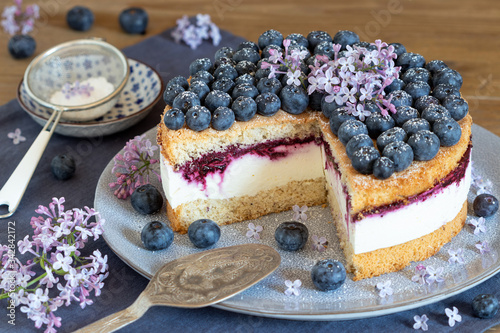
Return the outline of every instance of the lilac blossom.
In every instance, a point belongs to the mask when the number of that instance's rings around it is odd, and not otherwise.
[[[426,279],[427,273],[426,267],[422,264],[418,264],[415,269],[415,274],[412,278],[411,280],[420,284],[425,284],[426,282],[425,277]]]
[[[181,18],[177,20],[177,27],[172,31],[171,35],[177,44],[183,41],[193,50],[202,44],[203,40],[207,40],[211,37],[213,45],[218,46],[221,40],[220,29],[211,20],[210,15],[206,14],[197,14],[195,18],[191,19],[185,15]]]
[[[426,269],[427,272],[426,281],[427,284],[432,285],[434,282],[439,283],[443,282],[445,280],[442,276],[444,270],[443,267],[438,267],[440,268],[435,269],[431,266],[428,266]]]
[[[475,167],[474,162],[475,161],[471,161],[471,174],[472,178],[471,187],[475,190],[477,195],[478,195],[491,192],[493,184],[492,183],[489,179],[484,179],[479,173]]]
[[[448,255],[449,253],[450,257],[448,261],[450,264],[455,263],[464,264],[465,262],[465,261],[463,257],[463,250],[460,248],[456,250],[450,249],[448,251]]]
[[[377,283],[376,287],[379,291],[379,296],[383,298],[387,296],[389,296],[393,294],[393,290],[391,287],[391,280],[388,280],[384,282]]]
[[[291,280],[287,280],[286,279],[285,284],[287,288],[284,293],[288,296],[294,295],[296,296],[300,295],[300,287],[302,284],[302,282],[298,279],[293,282]]]
[[[482,255],[490,252],[491,250],[487,241],[482,241],[484,242],[478,242],[475,246],[480,252]]]
[[[471,219],[470,224],[475,227],[474,232],[475,235],[479,235],[479,233],[484,233],[486,232],[486,228],[485,221],[484,217],[480,217],[477,219]]]
[[[5,32],[9,34],[9,35],[22,34],[24,35],[29,33],[33,30],[36,19],[40,18],[39,11],[39,6],[35,4],[26,6],[25,12],[22,9],[22,0],[14,0],[14,5],[8,6],[5,7],[2,14],[2,21],[0,22]]]
[[[445,312],[448,318],[448,322],[450,327],[454,327],[455,323],[457,322],[461,322],[462,318],[458,313],[459,312],[457,308],[453,306],[453,310],[452,310],[448,308],[445,309]]]
[[[25,137],[21,135],[21,130],[18,128],[17,128],[13,131],[15,132],[10,132],[7,134],[8,138],[13,140],[13,144],[17,145],[18,144],[22,142],[26,141],[26,139]]]
[[[56,328],[61,326],[61,318],[56,316],[54,312],[63,305],[67,306],[76,301],[82,308],[93,303],[90,298],[92,290],[95,296],[99,296],[104,285],[103,281],[108,275],[107,257],[96,250],[89,256],[83,256],[79,253],[90,239],[97,240],[102,233],[102,226],[104,222],[99,213],[90,208],[65,210],[64,206],[65,198],[54,198],[48,207],[40,205],[35,211],[39,216],[32,217],[30,224],[34,230],[30,240],[29,235],[18,241],[17,250],[21,253],[30,253],[35,256],[24,264],[12,254],[16,248],[12,246],[0,246],[0,254],[2,258],[2,263],[0,267],[0,300],[10,297],[16,307],[20,307],[20,311],[33,321],[36,328],[46,327],[45,332],[56,332]],[[64,229],[70,232],[60,232],[62,224]],[[82,237],[82,233],[86,233],[87,237]]]
[[[427,331],[428,329],[427,320],[428,322],[428,317],[424,314],[421,316],[415,315],[414,318],[415,323],[412,327],[416,330],[422,329],[423,331]]]
[[[250,222],[248,225],[249,230],[247,231],[246,236],[248,238],[260,239],[260,233],[263,229],[263,227],[259,225],[256,226],[254,223]]]
[[[64,84],[61,91],[64,95],[66,99],[69,99],[75,96],[79,95],[89,97],[94,89],[94,88],[90,83],[82,84],[77,80],[73,84],[67,83]]]
[[[327,239],[326,238],[322,236],[320,237],[316,235],[314,235],[311,237],[312,243],[312,249],[320,252],[324,252],[326,250],[328,243]]]
[[[150,140],[145,138],[145,134],[141,136],[137,136],[127,142],[124,148],[123,154],[119,153],[114,158],[114,165],[111,172],[118,178],[109,184],[110,188],[114,189],[114,195],[121,199],[125,199],[133,193],[136,188],[141,186],[150,182],[149,177],[150,172],[156,175],[159,181],[161,181],[160,175],[151,167],[160,161],[153,158],[155,150],[159,148],[151,144]]]
[[[295,220],[300,220],[305,221],[307,220],[307,216],[306,213],[308,209],[308,207],[304,205],[305,206],[299,207],[298,205],[294,205],[292,208],[294,213],[293,218]]]

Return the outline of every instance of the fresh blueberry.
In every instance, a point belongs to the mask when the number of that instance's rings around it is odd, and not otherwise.
[[[204,130],[210,126],[211,118],[211,112],[204,106],[197,105],[192,107],[187,111],[185,116],[186,118],[186,123],[189,128],[194,131],[200,131]]]
[[[124,10],[120,13],[119,20],[120,25],[122,29],[126,32],[130,34],[144,34],[146,30],[148,23],[148,14],[144,9],[136,7],[132,7]]]
[[[430,130],[431,128],[430,124],[426,119],[420,118],[414,118],[407,121],[403,124],[402,129],[406,132],[408,137],[416,133],[421,130]]]
[[[323,31],[312,31],[308,34],[307,39],[308,43],[308,47],[310,50],[314,50],[317,45],[323,41],[333,42],[332,41],[334,40],[332,38],[327,32]]]
[[[382,156],[375,161],[373,167],[373,173],[375,177],[382,180],[388,178],[394,173],[395,169],[395,164],[390,158],[383,156]]]
[[[236,120],[241,121],[248,121],[254,117],[257,111],[257,105],[253,98],[245,96],[240,96],[232,103],[231,108],[235,115]]]
[[[70,28],[79,31],[85,31],[89,30],[92,26],[94,22],[94,14],[89,8],[81,6],[76,6],[72,8],[67,12],[66,19],[67,23]]]
[[[259,90],[254,85],[246,84],[241,84],[235,86],[232,92],[232,97],[235,101],[238,97],[242,96],[249,97],[253,99],[254,98],[259,94]]]
[[[195,81],[190,83],[189,91],[193,92],[197,95],[201,102],[203,102],[210,91],[210,89],[207,84],[200,80],[199,81]]]
[[[475,316],[482,319],[490,319],[494,317],[497,313],[499,308],[499,304],[498,299],[494,296],[490,294],[480,294],[475,297],[472,302],[472,311]]]
[[[66,180],[71,178],[74,174],[76,169],[76,165],[72,155],[61,154],[54,157],[51,162],[51,169],[52,173],[56,179],[61,180]]]
[[[271,116],[277,113],[281,107],[281,102],[278,96],[271,92],[264,92],[256,97],[257,111],[260,114],[264,116]]]
[[[198,105],[200,105],[200,99],[199,99],[197,94],[191,91],[184,91],[177,95],[174,100],[172,104],[173,107],[176,108],[180,109],[181,111],[185,113],[192,107]]]
[[[314,284],[319,290],[324,291],[332,291],[337,289],[342,286],[345,281],[346,277],[346,271],[342,263],[336,260],[329,259],[325,259],[317,262],[313,267],[311,271],[311,278]]]
[[[351,138],[356,135],[361,134],[368,134],[368,130],[366,125],[360,121],[358,120],[354,120],[350,119],[341,124],[338,130],[338,131],[337,135],[340,141],[345,145],[346,145]]]
[[[334,135],[338,135],[338,131],[340,127],[345,121],[350,120],[355,120],[355,117],[348,111],[346,107],[341,106],[341,107],[336,108],[333,112],[331,112],[329,125],[331,130]]]
[[[249,48],[254,50],[257,52],[261,51],[260,50],[258,46],[255,42],[249,41],[244,41],[239,44],[236,51],[238,51],[245,48]]]
[[[391,92],[399,90],[403,90],[405,84],[403,80],[395,78],[388,86],[384,88],[384,90],[386,94],[390,94]]]
[[[221,64],[214,72],[214,77],[217,79],[224,77],[228,78],[232,80],[236,79],[238,77],[238,73],[236,69],[232,66],[229,64]]]
[[[293,33],[289,35],[284,39],[288,39],[291,40],[291,44],[289,45],[299,45],[303,46],[307,48],[309,47],[309,43],[306,37],[301,34],[297,33]]]
[[[218,60],[221,58],[232,58],[232,56],[234,53],[233,47],[225,46],[223,47],[216,51],[214,58],[216,62]]]
[[[396,113],[391,115],[395,121],[396,125],[397,126],[401,127],[405,122],[411,119],[417,118],[420,116],[419,115],[418,111],[414,108],[410,106],[400,106],[396,108]]]
[[[173,78],[167,83],[167,87],[173,85],[178,85],[182,87],[186,90],[189,88],[189,83],[185,77],[183,76],[177,76]]]
[[[422,55],[414,53],[409,52],[406,53],[404,53],[397,57],[396,61],[396,66],[400,66],[402,71],[406,71],[410,68],[415,68],[424,67],[425,63],[425,59]]]
[[[349,158],[352,159],[353,153],[360,148],[364,146],[371,147],[369,146],[373,147],[373,140],[366,134],[359,134],[354,136],[348,141],[348,142],[346,146],[346,153]]]
[[[236,71],[237,71],[238,75],[249,74],[253,74],[256,72],[257,68],[256,64],[253,63],[247,60],[243,60],[243,61],[238,62],[235,67]]]
[[[236,66],[236,61],[235,61],[231,58],[226,57],[223,57],[216,59],[213,66],[214,72],[222,65],[228,65],[232,67]]]
[[[291,45],[288,47],[288,51],[290,55],[291,54],[295,51],[301,52],[304,56],[303,59],[306,59],[310,57],[311,55],[311,53],[308,48],[305,47],[300,45]],[[309,69],[308,67],[307,69]],[[306,74],[308,74],[307,72]]]
[[[446,108],[441,105],[436,105],[434,104],[429,106],[422,111],[421,118],[426,119],[431,125],[437,120],[443,118],[451,118],[451,116],[449,112]]]
[[[309,233],[307,227],[303,224],[299,222],[291,221],[293,222],[284,222],[280,224],[277,228],[275,232],[275,239],[278,244],[279,248],[286,251],[297,251],[303,248],[307,241]]]
[[[264,78],[268,78],[270,73],[270,68],[267,68],[263,69],[261,68],[257,70],[255,74],[255,79],[257,82],[261,80],[260,79]],[[279,79],[277,74],[275,77]],[[283,76],[279,76],[280,78]]]
[[[422,96],[416,99],[414,103],[414,108],[418,110],[417,111],[421,113],[424,109],[433,104],[435,104],[439,105],[440,103],[438,99],[432,96],[428,95],[429,96]]]
[[[378,50],[376,49],[378,48],[374,45],[368,42],[364,41],[360,41],[360,42],[355,43],[354,42],[353,47],[357,47],[364,48],[370,51]]]
[[[425,65],[425,68],[433,75],[437,73],[439,71],[445,68],[449,68],[448,67],[442,60],[432,60]]]
[[[435,73],[435,74],[432,79],[434,87],[435,87],[440,84],[449,84],[457,88],[458,89],[460,89],[463,83],[463,81],[462,77],[459,72],[450,68],[444,68]]]
[[[202,70],[195,73],[191,78],[191,85],[193,82],[200,81],[201,81],[208,85],[211,85],[214,80],[214,76],[207,71]]]
[[[232,80],[226,77],[222,77],[222,78],[215,80],[212,84],[212,90],[219,90],[224,92],[230,94],[235,86],[235,82]]]
[[[315,47],[314,52],[315,55],[324,55],[331,59],[334,57],[333,43],[331,42],[326,41],[322,41]]]
[[[338,105],[333,99],[331,102],[327,102],[326,99],[329,96],[325,95],[322,97],[321,104],[321,109],[323,114],[328,118],[330,118],[333,112],[342,105]]]
[[[206,248],[211,246],[217,243],[220,237],[221,233],[220,227],[212,220],[208,219],[201,219],[193,222],[188,228],[188,237],[195,247],[200,248]]]
[[[459,124],[452,118],[445,117],[437,120],[433,123],[432,127],[433,131],[438,137],[440,141],[441,146],[452,146],[459,142],[461,135],[461,128]]]
[[[218,107],[214,112],[212,118],[212,127],[216,130],[221,131],[229,129],[231,127],[235,120],[235,116],[234,111],[227,107]]]
[[[415,100],[423,96],[429,95],[431,91],[431,88],[429,84],[425,82],[421,81],[417,81],[415,82],[410,82],[404,87],[404,91],[405,91]]]
[[[405,46],[403,44],[399,43],[391,43],[388,45],[392,45],[394,48],[394,52],[397,56],[398,57],[402,55],[402,54],[407,52]]]
[[[321,102],[323,98],[326,94],[325,92],[315,91],[313,91],[312,94],[309,95],[309,106],[312,110],[317,111],[321,111]]]
[[[163,204],[163,198],[161,194],[156,187],[150,184],[145,184],[135,189],[131,196],[131,204],[134,209],[141,214],[152,214],[158,212],[162,208]]]
[[[414,154],[412,148],[406,143],[402,141],[395,141],[385,146],[382,152],[382,155],[390,159],[394,162],[394,171],[397,172],[405,170],[406,168],[410,166],[414,158]]]
[[[255,82],[255,77],[249,74],[244,74],[242,75],[237,77],[234,81],[234,82],[236,85],[246,83],[254,85],[256,81]]]
[[[412,96],[405,91],[403,90],[395,90],[397,91],[392,91],[389,95],[389,100],[390,98],[392,104],[396,107],[404,105],[411,106],[412,106],[413,100]]]
[[[255,64],[261,59],[259,52],[249,48],[245,48],[235,52],[233,55],[233,60],[237,62],[237,63],[245,60]]]
[[[193,75],[200,71],[206,71],[211,72],[213,69],[213,65],[210,59],[208,58],[200,58],[195,60],[189,65],[190,76],[191,75],[192,76]]]
[[[402,74],[401,79],[407,84],[411,82],[416,82],[421,81],[429,84],[431,76],[430,72],[426,69],[421,67],[417,67],[415,68],[410,68],[405,72]]]
[[[390,115],[384,116],[380,113],[373,113],[365,119],[365,124],[368,130],[369,136],[374,139],[375,139],[382,133],[391,128],[395,127],[395,121]]]
[[[468,103],[463,98],[455,96],[456,95],[452,95],[445,97],[442,104],[449,112],[452,118],[458,121],[465,117],[468,112]]]
[[[176,96],[185,91],[185,89],[179,85],[175,84],[170,84],[172,85],[167,86],[163,94],[163,98],[166,104],[172,106],[174,100]]]
[[[407,133],[400,127],[394,127],[384,132],[380,135],[379,136],[376,141],[377,147],[381,153],[385,148],[385,147],[391,143],[398,141],[406,141],[407,139]]]
[[[262,50],[261,58],[263,59],[267,59],[267,62],[269,62],[269,59],[268,59],[272,54],[270,53],[273,53],[278,52],[283,53],[283,49],[280,46],[272,44],[267,46]],[[260,61],[259,62],[260,64]]]
[[[430,160],[436,156],[439,150],[440,144],[439,138],[432,132],[428,130],[421,130],[414,134],[409,137],[408,142],[413,151],[414,155],[414,159],[418,161],[425,161]]]
[[[164,123],[166,127],[172,130],[177,130],[183,127],[183,126],[185,122],[185,115],[180,109],[176,108],[172,108],[165,113],[164,119]]]
[[[369,101],[365,101],[364,106],[365,110],[366,110],[372,113],[381,113],[381,111],[377,103],[373,102],[375,101],[367,100]]]
[[[356,43],[360,42],[360,40],[359,36],[355,33],[351,31],[346,30],[342,30],[337,32],[333,38],[333,43],[342,45],[341,51],[342,50],[346,50],[346,46],[348,45],[352,45]]]
[[[460,93],[459,89],[449,84],[440,84],[436,86],[435,86],[432,92],[432,95],[440,101],[442,101],[447,97],[453,95],[459,97],[460,97]]]
[[[301,87],[293,85],[285,85],[280,92],[280,97],[283,110],[291,114],[299,114],[306,110],[309,103],[309,96],[305,90]]]
[[[222,106],[229,107],[232,101],[231,97],[229,94],[219,90],[213,90],[206,96],[205,101],[205,107],[206,107],[212,112],[214,112],[217,108]]]
[[[499,201],[494,195],[484,193],[479,195],[474,199],[473,206],[474,212],[477,216],[482,217],[487,217],[491,216],[497,212],[499,208]]]
[[[32,36],[26,35],[21,35],[17,34],[19,35],[15,35],[9,39],[8,48],[10,54],[16,59],[22,59],[32,56],[36,48],[36,42]]]
[[[158,221],[153,221],[146,224],[142,230],[141,235],[141,239],[145,248],[152,251],[162,250],[168,248],[173,242],[174,238],[174,234],[171,228],[162,222]]]
[[[257,85],[257,87],[258,91],[262,94],[263,93],[269,92],[273,93],[277,95],[281,91],[282,87],[281,83],[275,78],[264,78],[260,79]]]
[[[354,169],[363,174],[371,174],[373,171],[373,167],[376,160],[380,157],[380,153],[376,148],[368,146],[364,146],[355,151],[352,155],[352,160],[351,158],[352,165]]]
[[[266,31],[259,36],[258,41],[258,45],[261,50],[262,50],[267,46],[272,44],[276,45],[281,46],[283,42],[283,35],[278,31],[273,29],[269,29],[271,30]]]

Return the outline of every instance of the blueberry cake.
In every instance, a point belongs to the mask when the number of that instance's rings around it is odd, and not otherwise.
[[[293,206],[328,204],[345,254],[346,266],[355,281],[402,269],[412,261],[424,260],[434,254],[463,228],[467,213],[467,195],[470,184],[471,121],[467,103],[461,96],[462,76],[440,60],[426,61],[422,55],[409,52],[400,43],[362,42],[354,32],[340,31],[332,37],[325,31],[314,31],[306,35],[292,34],[284,38],[277,30],[268,30],[260,36],[257,43],[244,42],[236,49],[221,47],[213,59],[197,59],[189,67],[190,76],[172,78],[163,94],[167,105],[158,128],[157,141],[161,148],[161,171],[167,203],[167,215],[174,230],[185,233],[192,222],[206,217],[222,225],[257,218],[265,214],[289,210]]]

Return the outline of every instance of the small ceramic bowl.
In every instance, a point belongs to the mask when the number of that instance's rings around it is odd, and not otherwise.
[[[83,121],[94,119],[108,112],[117,100],[128,80],[129,74],[129,67],[126,58],[122,52],[110,44],[98,39],[81,39],[60,44],[41,54],[32,60],[25,72],[23,81],[26,93],[33,102],[39,106],[36,107],[51,112],[62,111],[61,118],[66,120]],[[112,92],[96,101],[80,105],[72,106],[61,104],[50,103],[51,96],[56,92],[62,90],[65,85],[83,81],[89,78],[97,78],[101,76],[114,86]]]
[[[118,99],[114,106],[104,115],[90,121],[83,122],[67,121],[61,120],[55,129],[55,132],[62,135],[74,137],[94,137],[108,135],[124,130],[132,126],[144,118],[156,103],[161,99],[164,86],[160,76],[154,69],[139,61],[129,58],[128,61],[130,73],[129,79]],[[46,123],[53,111],[42,108],[30,98],[25,89],[22,80],[18,86],[17,95],[18,102],[33,120],[42,126]]]

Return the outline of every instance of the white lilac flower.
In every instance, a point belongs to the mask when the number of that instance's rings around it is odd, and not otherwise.
[[[292,208],[294,212],[293,219],[295,220],[299,220],[306,221],[307,219],[307,217],[306,213],[308,209],[308,207],[304,205],[305,206],[299,207],[298,205],[294,205]]]
[[[480,233],[484,233],[486,232],[486,228],[485,221],[484,217],[480,217],[477,219],[471,219],[470,224],[475,227],[474,232],[475,235],[477,235]]]
[[[421,316],[415,315],[414,318],[415,324],[414,322],[413,328],[416,330],[422,329],[423,331],[427,331],[428,329],[427,320],[428,322],[428,317],[424,314]]]
[[[326,249],[328,243],[325,237],[321,236],[321,237],[316,236],[318,235],[314,235],[311,237],[312,243],[312,249],[320,252],[324,252]]]
[[[459,310],[455,307],[453,307],[453,310],[452,310],[448,308],[445,309],[445,312],[448,318],[448,322],[450,327],[454,327],[455,323],[457,322],[461,322],[462,318],[460,314],[458,314]]]
[[[34,293],[29,293],[27,294],[27,298],[29,301],[29,307],[33,309],[38,309],[41,307],[42,303],[47,302],[49,298],[48,295],[48,289],[44,289],[46,290],[44,292],[41,288],[37,288]]]
[[[300,295],[300,289],[299,289],[302,284],[302,282],[298,279],[293,282],[291,280],[287,280],[286,279],[285,284],[287,288],[284,293],[288,296],[293,295],[297,296]]]
[[[448,261],[451,264],[455,263],[464,264],[465,261],[463,257],[463,250],[460,248],[456,250],[450,249],[448,251],[448,255],[449,253],[450,257]]]
[[[377,283],[376,288],[380,290],[379,292],[379,296],[383,298],[387,296],[389,296],[393,294],[393,290],[391,287],[391,280],[386,280],[388,281]]]
[[[491,250],[487,241],[482,241],[484,242],[478,242],[475,246],[480,252],[482,255],[490,252]]]
[[[248,238],[260,239],[260,234],[259,234],[263,229],[263,227],[259,225],[256,226],[254,223],[250,222],[248,225],[249,230],[247,231],[246,236]]]
[[[426,280],[427,284],[432,285],[434,282],[439,283],[443,282],[445,280],[442,276],[444,270],[443,267],[438,267],[440,268],[434,269],[431,265],[426,268],[427,273]]]
[[[27,141],[25,137],[21,135],[21,130],[18,128],[17,128],[13,131],[15,132],[10,132],[7,134],[8,138],[12,139],[13,140],[13,144],[17,145],[18,144],[21,142]]]
[[[422,264],[420,264],[416,266],[415,270],[415,274],[412,278],[411,280],[420,284],[425,284],[426,282],[425,277],[426,279],[427,272],[426,267]]]
[[[300,70],[297,70],[293,71],[289,70],[287,73],[288,78],[287,80],[287,84],[289,85],[293,85],[300,86],[301,82],[300,81],[301,74]]]
[[[63,271],[68,272],[69,272],[70,268],[71,263],[72,265],[73,260],[70,256],[66,256],[61,253],[57,253],[55,256],[55,260],[52,266],[56,270],[62,269]]]

